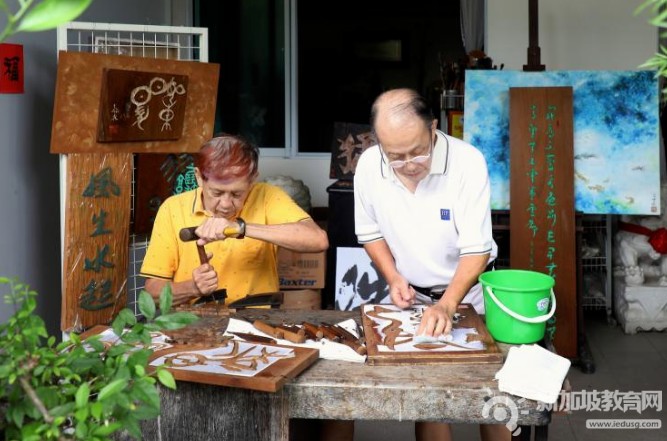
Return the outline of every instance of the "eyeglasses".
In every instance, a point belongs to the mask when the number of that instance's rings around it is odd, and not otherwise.
[[[429,153],[425,155],[419,155],[407,160],[397,160],[389,161],[387,157],[386,161],[387,163],[392,169],[397,169],[405,167],[409,163],[421,164],[426,162],[431,156],[434,146],[432,131],[429,131],[430,136],[430,140]],[[382,153],[382,160],[385,161],[386,154],[380,145]]]

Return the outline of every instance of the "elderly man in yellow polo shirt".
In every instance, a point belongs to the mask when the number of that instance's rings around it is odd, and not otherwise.
[[[156,217],[148,249],[140,273],[146,279],[145,288],[156,300],[164,286],[170,283],[175,306],[221,289],[226,289],[228,302],[256,293],[277,291],[279,287],[277,271],[277,246],[300,252],[320,252],[328,247],[327,234],[281,188],[258,182],[258,149],[241,137],[226,135],[211,139],[202,146],[195,160],[195,174],[199,188],[168,198],[161,206]],[[197,226],[198,245],[205,245],[209,262],[201,264],[196,244],[180,240],[179,233],[182,228]],[[225,229],[236,232],[231,236],[225,235]]]

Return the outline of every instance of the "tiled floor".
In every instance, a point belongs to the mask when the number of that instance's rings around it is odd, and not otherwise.
[[[663,409],[657,412],[655,408],[638,413],[634,411],[594,411],[578,410],[562,415],[553,415],[549,430],[549,441],[568,441],[597,440],[608,441],[638,439],[644,441],[667,440],[667,409],[663,406],[667,396],[667,331],[659,332],[643,332],[632,335],[625,335],[619,326],[608,326],[605,316],[586,314],[585,325],[587,338],[595,369],[593,374],[585,374],[576,365],[571,368],[568,376],[573,392],[587,391],[599,397],[602,391],[636,392],[647,391],[662,391]],[[414,424],[409,422],[367,422],[357,421],[355,428],[355,441],[409,441],[414,439]],[[586,419],[613,419],[659,419],[662,425],[661,429],[622,429],[586,429]],[[453,431],[455,440],[479,440],[477,426],[455,425]]]

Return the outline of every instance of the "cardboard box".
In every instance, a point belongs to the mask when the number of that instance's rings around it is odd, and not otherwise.
[[[278,251],[278,272],[280,289],[320,289],[324,287],[325,279],[325,260],[326,252],[324,251],[317,253],[301,253],[279,248]]]
[[[321,310],[321,290],[317,289],[303,289],[289,290],[283,289],[283,303],[280,308],[283,309],[312,310]]]

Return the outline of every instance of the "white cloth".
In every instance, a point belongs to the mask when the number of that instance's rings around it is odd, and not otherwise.
[[[369,148],[360,156],[354,179],[355,213],[355,229],[358,240],[362,244],[382,239],[386,241],[396,262],[397,270],[413,285],[423,287],[450,284],[461,256],[490,253],[490,261],[497,257],[497,246],[492,237],[492,227],[490,207],[490,186],[486,162],[481,152],[469,144],[438,131],[436,143],[433,150],[430,172],[419,184],[414,194],[406,189],[390,167],[383,163],[379,146]],[[481,314],[484,309],[481,286],[476,284],[463,301],[472,304]]]
[[[277,344],[286,346],[310,348],[318,349],[320,358],[335,360],[364,363],[366,360],[366,355],[360,355],[348,346],[340,343],[333,342],[324,338],[319,341],[307,340],[303,343],[296,343],[283,339],[275,339]],[[260,336],[272,338],[273,337],[256,329],[251,323],[241,320],[230,318],[225,334],[237,338],[229,332],[238,332],[249,333]],[[357,337],[359,337],[359,335],[356,323],[352,318],[337,324],[345,329]]]
[[[549,351],[537,345],[522,345],[510,348],[507,358],[502,368],[496,373],[495,378],[499,381],[498,386],[500,391],[549,404],[555,403],[562,388],[563,382],[569,370],[571,364],[570,360]]]

